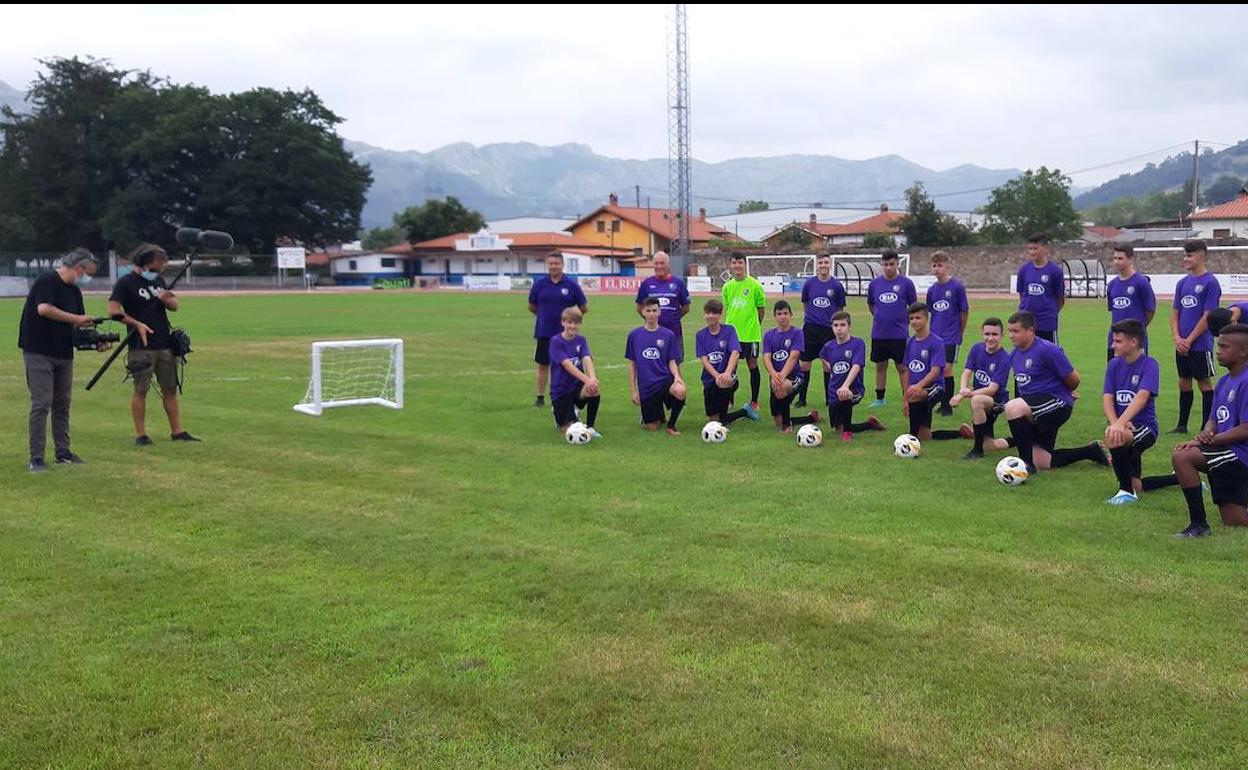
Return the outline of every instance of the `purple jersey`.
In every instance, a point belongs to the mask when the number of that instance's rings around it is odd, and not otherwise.
[[[528,303],[535,305],[537,310],[534,337],[539,338],[553,337],[562,333],[561,315],[564,309],[573,306],[587,306],[586,297],[577,282],[565,274],[558,283],[552,282],[549,276],[542,276],[535,281],[529,293]]]
[[[1220,434],[1248,421],[1248,368],[1237,376],[1226,374],[1218,381],[1215,391],[1211,417],[1215,424],[1215,433]],[[1248,465],[1248,443],[1237,443],[1224,447],[1234,453],[1241,463]]]
[[[1227,309],[1240,308],[1240,313],[1238,323],[1248,324],[1248,301],[1232,303]]]
[[[1103,393],[1114,396],[1115,413],[1119,416],[1128,408],[1139,390],[1147,390],[1151,395],[1145,407],[1131,420],[1136,427],[1147,427],[1153,431],[1154,435],[1160,435],[1156,416],[1155,403],[1159,391],[1160,375],[1160,367],[1155,359],[1143,354],[1132,365],[1123,358],[1115,357],[1109,362],[1104,381]]]
[[[1146,314],[1155,311],[1156,304],[1155,295],[1148,277],[1141,273],[1137,272],[1129,278],[1114,277],[1107,283],[1107,304],[1111,314],[1111,324],[1126,320],[1137,320],[1146,325]],[[1112,329],[1108,334],[1109,343],[1112,344]],[[1145,339],[1145,350],[1148,345]]]
[[[1037,331],[1051,332],[1058,330],[1058,299],[1064,297],[1064,275],[1061,268],[1051,261],[1042,267],[1036,267],[1034,263],[1028,261],[1019,268],[1016,278],[1016,292],[1020,295],[1019,310],[1031,312],[1035,317]]]
[[[662,390],[673,377],[668,363],[675,360],[674,344],[675,336],[672,331],[661,326],[651,331],[642,326],[632,330],[627,338],[625,358],[634,363],[637,373],[637,384],[640,397],[645,399]]]
[[[1189,335],[1206,312],[1218,307],[1221,295],[1220,284],[1211,272],[1198,276],[1188,275],[1179,280],[1174,297],[1172,308],[1179,311],[1178,327],[1180,336],[1185,337]],[[1190,347],[1190,351],[1211,351],[1213,347],[1211,334],[1206,330]]]
[[[942,339],[946,344],[961,345],[963,338],[961,313],[969,312],[969,305],[965,288],[962,282],[954,277],[944,283],[938,282],[929,287],[926,294],[926,302],[929,308],[931,320],[931,331]]]
[[[712,334],[708,328],[703,328],[696,333],[696,354],[698,358],[706,357],[711,366],[719,373],[725,373],[732,352],[740,353],[740,344],[734,327],[722,324],[718,334]],[[703,366],[701,378],[704,385],[714,385],[714,380]]]
[[[984,343],[980,342],[971,347],[964,369],[972,371],[972,389],[977,390],[996,382],[998,389],[993,399],[998,403],[1004,404],[1008,399],[1008,382],[1010,367],[1010,353],[1000,346],[995,353],[989,354]]]
[[[803,348],[804,338],[802,330],[791,325],[788,331],[782,331],[778,328],[769,329],[763,336],[762,347],[763,355],[770,357],[774,370],[779,374],[787,363],[792,357],[794,364],[787,377],[791,378],[800,373],[800,368],[797,359]]]
[[[909,372],[909,385],[917,385],[932,369],[942,373],[945,365],[945,341],[929,330],[928,336],[921,340],[916,336],[910,338],[907,342],[903,363]],[[941,383],[940,375],[932,383]]]
[[[859,395],[864,393],[863,371],[866,365],[866,344],[861,338],[851,337],[844,343],[838,343],[835,338],[824,344],[819,356],[830,373],[827,392],[829,404],[837,401],[836,393],[845,383],[850,371],[855,364],[859,367],[858,375],[848,384],[852,393]]]
[[[640,304],[649,297],[656,297],[660,303],[659,325],[671,330],[678,336],[682,336],[682,308],[689,305],[691,301],[685,282],[674,275],[670,275],[665,279],[660,279],[652,275],[643,280],[636,295],[636,303]]]
[[[826,282],[815,276],[808,279],[803,285],[801,299],[804,306],[804,314],[803,323],[821,326],[830,327],[832,316],[846,306],[846,290],[839,280],[832,276]]]
[[[1010,361],[1019,395],[1050,395],[1073,407],[1074,398],[1063,380],[1075,369],[1061,347],[1037,336],[1028,349],[1014,348],[1011,354]]]
[[[575,368],[585,373],[583,359],[592,356],[586,338],[578,334],[571,340],[567,340],[562,333],[551,338],[549,351],[551,371],[550,386],[550,395],[552,401],[579,391],[583,383],[568,372],[562,364],[565,360],[570,361]]]
[[[871,338],[883,340],[905,340],[908,336],[908,306],[917,301],[917,293],[913,282],[907,277],[899,275],[891,280],[883,276],[875,277],[868,285],[867,303],[873,315]]]

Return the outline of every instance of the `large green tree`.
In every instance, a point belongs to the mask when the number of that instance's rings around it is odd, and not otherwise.
[[[409,207],[394,217],[394,224],[405,231],[409,243],[416,243],[462,232],[475,232],[485,225],[485,219],[479,212],[466,208],[455,196],[448,196],[445,200],[431,199],[418,206]]]
[[[748,200],[738,204],[737,213],[746,213],[766,211],[771,207],[768,202],[760,200]]]
[[[991,243],[1018,243],[1034,233],[1042,232],[1059,241],[1077,238],[1082,232],[1081,222],[1069,194],[1070,180],[1059,170],[1042,167],[1036,171],[1030,170],[993,190],[990,201],[981,209],[988,219],[981,231]]]
[[[913,186],[906,190],[907,212],[897,223],[898,228],[906,237],[907,244],[914,246],[955,246],[970,243],[973,239],[973,234],[969,228],[955,217],[941,212],[926,192],[923,183],[916,181]]]

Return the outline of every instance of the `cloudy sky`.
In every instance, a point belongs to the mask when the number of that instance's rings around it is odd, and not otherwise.
[[[1232,144],[1248,135],[1248,57],[1241,56],[1248,7],[969,7],[735,6],[691,5],[689,15],[694,157],[705,161],[795,153],[828,154],[857,160],[894,153],[937,170],[968,163],[991,167],[1056,166],[1076,174],[1075,185],[1089,185],[1161,158],[1195,139]],[[614,157],[665,157],[667,6],[582,5],[526,7],[221,6],[5,7],[4,45],[0,47],[0,80],[25,90],[43,57],[89,55],[225,92],[258,86],[312,88],[343,118],[342,135],[387,148],[427,151],[453,142],[583,143]]]

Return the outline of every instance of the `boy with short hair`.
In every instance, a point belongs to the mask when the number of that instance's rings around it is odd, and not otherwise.
[[[829,425],[831,429],[840,431],[842,440],[847,442],[852,440],[852,434],[869,430],[883,431],[886,427],[874,416],[869,416],[866,422],[852,423],[853,407],[862,401],[865,393],[863,372],[866,364],[866,343],[860,338],[851,336],[852,319],[849,313],[841,310],[832,316],[833,339],[829,340],[821,349],[819,355],[825,369],[827,402],[829,409]]]
[[[589,344],[579,331],[584,316],[577,307],[567,307],[561,314],[562,333],[550,338],[549,349],[551,370],[550,395],[555,424],[560,431],[564,431],[577,419],[578,409],[586,409],[584,423],[596,438],[603,437],[594,426],[600,404],[601,390],[595,371]]]
[[[792,426],[819,422],[818,412],[813,410],[806,416],[794,418],[790,414],[791,404],[797,393],[802,377],[798,362],[803,346],[803,332],[791,325],[792,315],[791,307],[787,301],[781,300],[775,303],[773,312],[778,326],[763,334],[762,357],[770,381],[770,410],[780,432],[792,432]]]
[[[627,339],[625,356],[628,361],[631,401],[641,408],[641,421],[647,430],[656,431],[665,418],[665,409],[671,413],[667,417],[666,432],[673,436],[681,435],[676,426],[679,415],[685,404],[687,390],[678,366],[674,341],[675,336],[672,330],[659,326],[660,304],[658,297],[648,297],[643,302],[644,325],[632,330]]]
[[[707,417],[727,425],[743,416],[758,421],[759,414],[748,404],[742,409],[729,411],[739,384],[736,373],[740,352],[740,345],[734,327],[722,324],[723,303],[717,299],[709,299],[704,304],[704,318],[707,326],[696,333],[696,352],[702,367],[701,379],[703,384],[705,412]]]

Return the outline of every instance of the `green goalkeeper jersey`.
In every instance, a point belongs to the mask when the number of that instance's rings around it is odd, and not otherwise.
[[[752,275],[740,280],[732,279],[723,284],[722,297],[725,308],[724,323],[733,326],[740,342],[761,342],[762,338],[761,323],[757,309],[765,307],[765,296],[761,285]]]

